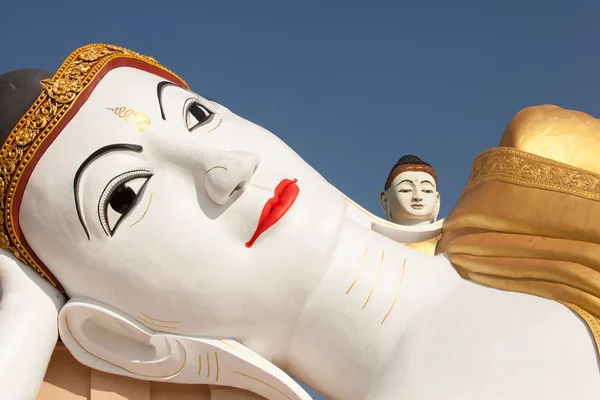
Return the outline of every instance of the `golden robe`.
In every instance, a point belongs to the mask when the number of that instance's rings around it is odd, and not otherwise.
[[[436,248],[436,253],[447,253],[454,266],[462,277],[493,288],[535,295],[560,302],[575,311],[587,324],[596,341],[596,348],[600,348],[600,158],[600,121],[586,114],[553,106],[540,106],[526,109],[517,114],[505,130],[499,147],[485,151],[475,159],[468,184],[444,226],[441,240]]]

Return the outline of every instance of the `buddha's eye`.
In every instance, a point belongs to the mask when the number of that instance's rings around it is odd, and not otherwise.
[[[400,189],[399,192],[402,193],[409,193],[413,191],[410,189]]]
[[[133,210],[139,201],[149,180],[152,176],[151,172],[147,170],[135,170],[120,175],[112,179],[106,187],[103,192],[98,205],[98,214],[102,227],[107,235],[112,236],[116,230],[120,222]]]
[[[429,194],[434,193],[434,191],[430,189],[423,189],[422,192]]]
[[[192,131],[208,122],[213,114],[210,111],[200,104],[194,101],[187,109],[185,113],[185,120],[186,126],[189,131]]]

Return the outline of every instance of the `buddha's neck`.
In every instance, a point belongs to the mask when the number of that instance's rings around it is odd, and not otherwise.
[[[332,399],[357,400],[366,398],[371,388],[375,387],[386,363],[413,318],[443,299],[445,295],[460,279],[446,258],[428,256],[392,241],[348,218],[331,262],[319,285],[312,294],[301,317],[284,367],[291,375]]]

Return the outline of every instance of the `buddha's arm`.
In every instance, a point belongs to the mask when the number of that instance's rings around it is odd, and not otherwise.
[[[1,252],[0,257],[0,399],[29,400],[35,399],[42,383],[50,357],[58,339],[57,318],[58,312],[64,303],[64,298],[58,291],[29,267],[19,262],[11,255]]]

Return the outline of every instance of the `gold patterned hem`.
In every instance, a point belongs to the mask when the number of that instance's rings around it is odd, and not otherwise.
[[[600,175],[543,157],[512,148],[504,147],[499,147],[484,151],[474,160],[470,177],[463,194],[464,195],[480,184],[491,181],[499,181],[527,187],[549,190],[569,194],[596,201],[600,201]]]
[[[571,303],[561,302],[564,305],[580,316],[589,328],[594,340],[596,351],[597,356],[600,357],[600,322],[598,318],[597,318],[580,307]]]

